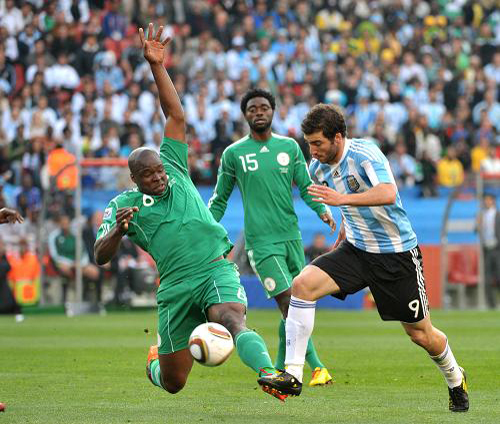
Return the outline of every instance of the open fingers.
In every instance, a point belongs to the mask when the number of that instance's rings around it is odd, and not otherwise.
[[[144,31],[143,28],[139,28],[139,35],[142,47],[143,45],[144,47],[145,41]]]
[[[161,37],[163,30],[163,26],[160,26],[156,34],[155,41],[159,42],[161,41]]]
[[[171,41],[171,37],[167,37],[162,43],[163,46],[165,46]]]
[[[15,220],[19,223],[20,223],[24,222],[24,218],[18,213],[16,213],[16,215]]]
[[[154,26],[153,28],[153,23],[149,23],[148,28],[148,41],[152,41],[153,39],[153,32]]]

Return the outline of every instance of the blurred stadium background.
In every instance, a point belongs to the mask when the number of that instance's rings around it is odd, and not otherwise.
[[[68,314],[78,313],[82,304],[95,311],[155,305],[156,273],[148,255],[125,242],[118,258],[105,269],[94,266],[91,247],[106,204],[115,194],[131,185],[125,162],[131,150],[144,144],[158,150],[164,125],[155,87],[147,62],[143,58],[136,29],[151,22],[164,25],[172,38],[165,64],[181,97],[187,115],[191,175],[205,201],[211,195],[222,150],[249,131],[239,109],[240,98],[249,87],[257,86],[270,90],[279,100],[272,127],[277,133],[294,137],[308,156],[299,126],[307,110],[317,102],[336,103],[344,108],[348,122],[348,135],[374,139],[389,159],[405,205],[422,247],[430,302],[434,308],[486,308],[481,237],[475,232],[483,193],[499,194],[500,158],[500,12],[495,1],[343,0],[198,0],[194,1],[96,0],[0,0],[0,205],[18,208],[26,219],[22,225],[1,227],[1,247],[13,269],[7,277],[24,311],[65,307]],[[268,301],[247,264],[241,237],[243,214],[240,193],[234,192],[223,223],[236,245],[234,259],[240,266],[251,307],[275,307]],[[296,194],[296,207],[309,259],[336,241]],[[361,293],[344,303],[324,299],[322,306],[358,309],[374,307],[368,293]],[[70,264],[71,273],[63,273],[56,265],[62,261]]]

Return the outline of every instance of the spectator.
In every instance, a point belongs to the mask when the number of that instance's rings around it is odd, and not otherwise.
[[[56,229],[49,234],[49,254],[53,265],[57,272],[68,281],[73,281],[75,274],[76,244],[76,239],[70,228],[71,224],[69,216],[65,215],[61,215],[58,220]],[[83,250],[81,256],[82,275],[87,281],[84,285],[84,298],[86,298],[85,294],[88,293],[88,281],[97,283],[97,302],[101,301],[100,273],[98,267],[90,262],[89,257],[86,250]],[[67,282],[63,287],[63,302],[65,303],[67,299]]]
[[[495,196],[491,194],[485,194],[483,201],[483,207],[477,218],[477,228],[480,234],[480,238],[483,250],[484,264],[485,292],[487,304],[492,309],[496,309],[497,299],[497,293],[500,281],[500,213],[497,209],[496,200]]]
[[[28,209],[33,210],[39,210],[41,207],[42,199],[42,195],[41,191],[38,187],[34,186],[33,178],[29,171],[24,171],[22,177],[21,182],[21,186],[16,192],[16,208],[20,211],[21,215],[26,216]]]
[[[77,172],[75,164],[76,158],[64,148],[61,142],[58,142],[56,146],[49,154],[47,160],[48,173],[55,181],[56,188],[61,191],[74,190],[76,187]]]
[[[500,174],[500,158],[497,154],[497,148],[493,146],[489,146],[487,157],[482,160],[480,167],[481,171],[485,173]]]
[[[315,259],[330,250],[326,242],[326,236],[322,233],[316,233],[314,235],[312,243],[304,249],[305,255],[309,264]]]
[[[8,278],[13,287],[14,295],[17,302],[24,304],[32,305],[38,302],[40,295],[40,274],[41,270],[37,255],[30,250],[29,243],[26,238],[19,239],[19,252],[8,254],[7,258],[11,267]]]
[[[398,188],[409,187],[414,186],[416,179],[416,163],[413,157],[408,154],[407,155],[405,143],[400,141],[396,143],[394,152],[390,154],[388,158],[390,166],[397,183]]]
[[[462,184],[464,179],[464,172],[462,163],[457,159],[456,150],[453,146],[449,146],[446,152],[445,157],[439,160],[437,166],[438,180],[439,184],[445,187],[454,187],[458,186]]]
[[[11,269],[11,267],[7,259],[5,247],[3,240],[0,237],[0,314],[15,314],[15,320],[19,323],[25,319],[20,306],[17,302],[9,286],[7,276]]]
[[[0,91],[9,94],[13,93],[16,86],[16,74],[15,69],[12,64],[8,62],[5,55],[5,51],[4,47],[0,44]]]
[[[47,87],[51,89],[61,88],[71,90],[75,89],[79,84],[80,80],[77,72],[68,62],[68,56],[64,53],[60,53],[57,57],[57,63],[45,70],[44,77],[44,81]]]

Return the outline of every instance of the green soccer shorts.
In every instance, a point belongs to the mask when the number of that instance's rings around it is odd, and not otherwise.
[[[291,287],[293,278],[298,275],[305,265],[304,247],[301,240],[293,240],[261,246],[248,250],[248,257],[252,268],[258,277],[266,293],[267,298],[272,298],[285,291]]]
[[[160,287],[157,294],[157,298],[159,318],[158,331],[158,353],[167,354],[187,348],[190,334],[196,326],[207,321],[206,313],[209,307],[215,304],[230,302],[235,302],[247,305],[246,294],[240,280],[236,265],[224,259],[212,263],[188,279]]]

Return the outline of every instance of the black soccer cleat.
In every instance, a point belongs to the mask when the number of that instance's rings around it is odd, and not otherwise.
[[[449,388],[449,410],[453,412],[467,412],[469,409],[469,401],[467,385],[466,380],[466,374],[462,368],[459,369],[462,371],[463,376],[461,384],[458,386],[453,388]]]
[[[269,390],[273,389],[279,392],[279,393],[294,396],[300,395],[302,388],[302,383],[297,380],[294,376],[290,374],[285,371],[278,371],[277,373],[269,374],[261,376],[257,381],[260,386],[262,386],[263,390],[269,393]]]

